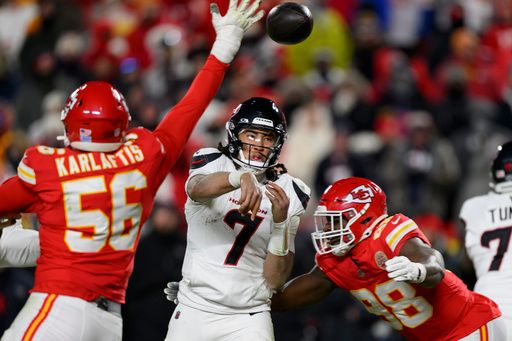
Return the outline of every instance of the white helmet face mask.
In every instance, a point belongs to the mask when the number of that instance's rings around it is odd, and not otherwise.
[[[350,208],[340,211],[328,211],[325,206],[319,206],[314,214],[315,228],[316,231],[311,234],[316,251],[320,254],[326,254],[331,253],[337,256],[343,256],[361,241],[370,236],[373,230],[374,224],[369,227],[362,233],[361,237],[357,241],[351,226],[367,212],[370,204],[366,204],[359,212],[354,208]]]
[[[337,256],[344,256],[355,244],[355,236],[350,227],[360,216],[353,208],[343,211],[327,211],[324,206],[319,206],[317,210],[314,214],[315,227],[316,231],[312,233],[313,243],[317,252],[320,254],[325,254],[332,253]],[[344,225],[344,219],[346,223]]]

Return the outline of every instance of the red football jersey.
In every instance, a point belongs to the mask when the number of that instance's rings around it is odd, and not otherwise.
[[[455,275],[447,269],[443,280],[434,288],[427,289],[416,284],[395,281],[389,278],[385,269],[385,261],[399,255],[401,247],[410,238],[417,237],[430,245],[427,239],[417,226],[414,221],[401,214],[397,214],[387,218],[375,229],[372,235],[352,249],[348,255],[339,258],[331,254],[323,255],[316,255],[317,264],[328,277],[339,287],[347,290],[364,305],[369,312],[382,318],[409,340],[444,341],[458,340],[474,331],[487,322],[501,315],[497,305],[491,300],[467,289],[466,285]]]
[[[81,297],[90,301],[101,295],[116,301],[123,301],[128,278],[132,271],[134,254],[138,241],[141,227],[150,214],[155,193],[170,168],[163,166],[165,158],[160,142],[148,131],[140,128],[131,131],[128,138],[133,138],[115,153],[83,152],[69,148],[32,147],[27,150],[18,170],[18,175],[39,196],[41,203],[33,207],[39,221],[41,255],[37,263],[34,291],[54,293]]]
[[[38,260],[33,291],[75,296],[90,301],[102,296],[124,304],[127,283],[133,268],[133,258],[139,239],[141,227],[152,211],[155,193],[181,152],[195,124],[215,94],[222,81],[227,65],[210,56],[183,99],[168,113],[153,133],[141,127],[131,130],[126,137],[127,142],[115,152],[108,153],[79,151],[71,148],[54,148],[39,146],[28,148],[18,168],[18,176],[0,187],[0,196],[7,194],[6,190],[15,191],[13,203],[8,200],[0,201],[0,215],[19,211],[36,213],[39,221],[41,255]]]

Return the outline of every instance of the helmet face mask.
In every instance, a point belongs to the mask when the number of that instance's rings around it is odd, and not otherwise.
[[[337,181],[326,190],[322,196],[318,207],[314,214],[315,220],[315,231],[311,234],[314,246],[319,254],[326,254],[331,253],[337,256],[343,256],[361,241],[370,236],[375,226],[387,216],[386,198],[384,192],[374,183],[367,179],[354,177]]]
[[[495,158],[492,163],[491,168],[491,180],[490,187],[499,193],[512,192],[512,140],[498,147],[498,152]]]
[[[62,138],[66,144],[76,149],[87,151],[92,151],[109,152],[117,150],[124,141],[124,137],[128,128],[128,123],[131,119],[125,99],[119,91],[106,82],[93,81],[86,83],[78,88],[70,95],[60,116],[65,128],[65,136]]]
[[[229,154],[232,160],[241,167],[259,173],[276,164],[286,137],[286,121],[284,115],[278,108],[274,102],[268,99],[255,97],[248,100],[240,104],[234,111],[230,119],[226,124],[228,147]],[[273,142],[269,142],[271,135]]]
[[[315,227],[316,231],[312,233],[313,240],[316,251],[321,254],[332,253],[337,256],[341,256],[347,253],[352,247],[352,245],[355,241],[355,236],[350,227],[355,220],[357,220],[357,212],[352,207],[344,211],[327,211],[324,205],[318,208],[314,215]]]

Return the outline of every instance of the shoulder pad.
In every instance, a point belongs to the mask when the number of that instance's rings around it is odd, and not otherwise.
[[[419,232],[417,224],[411,219],[401,214],[396,214],[392,216],[387,218],[378,228],[374,237],[376,239],[381,234],[390,250],[394,252],[404,239],[407,236],[412,233]]]
[[[303,208],[306,209],[308,203],[311,195],[311,191],[309,187],[301,180],[297,178],[292,178],[292,182],[293,188],[299,199],[302,204]]]
[[[223,155],[218,149],[214,148],[202,148],[193,154],[190,167],[191,169],[195,169],[203,167],[209,163],[219,158]]]
[[[23,157],[18,166],[17,170],[17,174],[20,179],[26,183],[33,185],[37,184],[36,183],[36,176],[35,171],[32,164],[38,164],[38,160],[33,160],[38,157],[40,153],[37,149],[42,147],[40,146],[33,146],[28,148],[25,152]]]

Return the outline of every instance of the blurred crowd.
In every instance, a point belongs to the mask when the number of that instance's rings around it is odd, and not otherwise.
[[[464,199],[488,191],[490,163],[498,145],[512,139],[512,0],[303,0],[314,16],[314,30],[306,42],[291,46],[278,45],[266,36],[264,20],[250,30],[218,94],[197,126],[187,148],[159,192],[153,217],[144,230],[123,312],[126,340],[162,340],[174,306],[161,293],[167,281],[180,279],[186,232],[182,211],[186,197],[184,191],[190,157],[198,147],[215,146],[225,138],[224,124],[237,104],[255,95],[274,99],[287,115],[289,136],[281,158],[291,174],[304,180],[314,190],[308,217],[324,189],[335,180],[349,176],[364,176],[378,183],[387,192],[390,213],[402,212],[415,220],[445,258],[447,268],[460,275],[471,289],[475,278],[465,259],[456,217]],[[179,100],[207,56],[214,37],[207,0],[0,0],[0,181],[13,175],[26,147],[36,144],[59,146],[56,136],[63,134],[59,113],[69,93],[83,82],[91,79],[109,81],[125,94],[132,117],[131,125],[154,128],[163,114]],[[396,334],[362,310],[350,297],[339,292],[318,306],[298,312],[273,315],[277,340],[401,340]],[[0,330],[8,326],[26,298],[33,274],[31,269],[8,269],[0,271]],[[305,218],[298,234],[295,273],[307,272],[313,265],[314,250],[309,237],[313,220]],[[267,11],[281,1],[265,0],[262,5]],[[32,217],[26,217],[27,225],[37,228]],[[227,6],[227,0],[218,0],[222,12]]]

